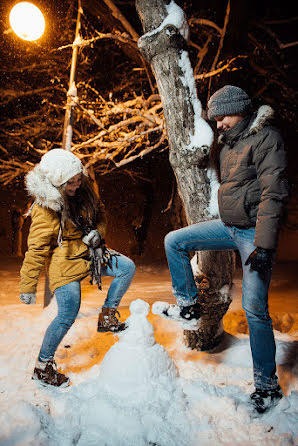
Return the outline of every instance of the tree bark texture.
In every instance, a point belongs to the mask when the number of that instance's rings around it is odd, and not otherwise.
[[[208,137],[200,137],[197,124],[200,120],[202,127],[202,134],[208,134],[211,130],[202,119],[201,115],[200,102],[197,97],[193,74],[187,51],[187,22],[183,12],[173,1],[161,0],[136,0],[136,6],[145,34],[139,39],[138,44],[143,55],[151,64],[157,83],[162,102],[170,150],[169,158],[176,177],[178,188],[184,207],[188,224],[195,223],[208,220],[212,218],[208,209],[210,201],[210,184],[207,168],[209,151],[212,139],[208,141]],[[234,254],[230,252],[203,251],[197,253],[199,272],[196,278],[198,289],[199,299],[204,307],[199,329],[195,331],[184,331],[186,344],[193,349],[208,350],[214,347],[219,343],[223,336],[222,319],[231,302],[230,292],[232,281],[232,273],[234,262]],[[180,21],[174,18],[180,13]],[[173,16],[175,23],[170,23]]]

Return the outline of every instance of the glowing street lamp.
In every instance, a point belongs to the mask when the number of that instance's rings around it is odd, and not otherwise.
[[[25,40],[30,41],[34,41],[39,39],[43,35],[45,28],[45,20],[42,13],[38,7],[31,3],[27,2],[20,2],[15,5],[11,10],[9,17],[10,24],[12,29],[16,35]]]

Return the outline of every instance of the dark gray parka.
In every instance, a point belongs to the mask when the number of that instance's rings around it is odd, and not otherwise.
[[[226,224],[243,228],[256,227],[254,245],[267,249],[276,249],[281,221],[288,201],[288,184],[286,176],[287,161],[283,139],[277,129],[271,126],[269,121],[272,117],[274,111],[268,106],[261,106],[257,113],[247,116],[232,128],[219,138],[223,146],[220,153],[220,164],[221,182],[218,193],[219,210],[222,221]]]

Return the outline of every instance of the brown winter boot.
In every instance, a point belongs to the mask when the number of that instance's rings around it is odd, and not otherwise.
[[[116,313],[120,318],[120,313],[114,308],[110,308],[102,307],[102,311],[99,315],[98,322],[98,326],[97,331],[100,332],[116,332],[123,331],[126,327],[125,323],[120,322],[117,318]]]
[[[32,379],[39,380],[44,383],[47,384],[58,387],[61,386],[65,387],[69,385],[69,378],[63,374],[58,372],[56,362],[52,359],[44,363],[40,361],[37,361],[34,370],[33,374]]]

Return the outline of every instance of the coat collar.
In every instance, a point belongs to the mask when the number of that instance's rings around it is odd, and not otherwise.
[[[251,135],[256,134],[261,130],[267,125],[268,125],[274,114],[273,109],[267,105],[263,105],[259,107],[258,111],[252,114],[245,117],[237,124],[231,129],[227,131],[223,134],[219,136],[218,142],[227,144],[231,146],[237,142],[238,140],[246,138]]]

